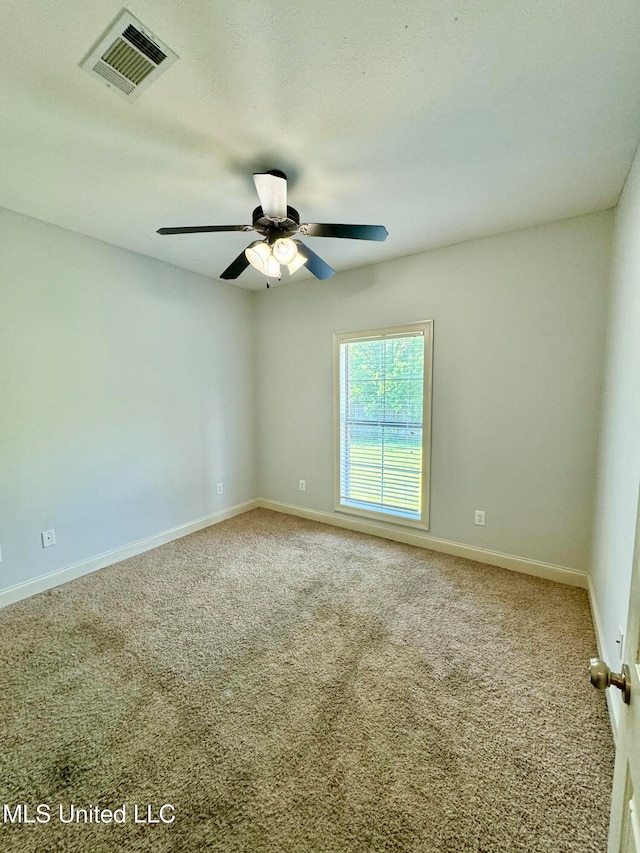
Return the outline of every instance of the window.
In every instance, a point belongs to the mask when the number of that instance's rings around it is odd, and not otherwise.
[[[428,528],[432,337],[432,320],[405,326],[335,335],[335,380],[337,392],[336,423],[337,466],[336,471],[336,509],[353,513]]]

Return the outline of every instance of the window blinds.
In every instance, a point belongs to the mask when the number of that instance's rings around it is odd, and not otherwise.
[[[422,509],[423,454],[424,366],[425,348],[423,331],[341,341],[339,349],[339,401],[340,465],[339,478],[340,502],[342,506],[394,515],[420,521]]]

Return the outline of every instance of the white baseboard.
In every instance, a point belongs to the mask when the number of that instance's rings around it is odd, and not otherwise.
[[[604,639],[604,634],[602,621],[594,588],[592,582],[590,575],[588,578],[588,591],[593,623],[595,632],[599,657],[606,661],[608,657],[607,649]],[[617,744],[618,728],[618,724],[621,707],[620,693],[609,688],[605,693],[611,726],[615,743]]]
[[[162,533],[137,541],[59,570],[24,582],[0,591],[0,608],[90,573],[152,549],[169,542],[259,507],[258,501],[254,499],[171,529]]]
[[[483,563],[586,589],[588,588],[588,576],[586,572],[475,547],[433,537],[416,532],[389,527],[383,524],[344,516],[338,513],[324,512],[266,499],[259,498],[257,503],[260,507],[359,532],[365,533]]]
[[[0,608],[40,592],[123,560],[256,508],[261,507],[279,512],[416,546],[539,577],[583,588],[590,589],[587,573],[576,570],[441,539],[408,530],[397,529],[383,524],[266,499],[257,498],[196,520],[164,532],[113,550],[57,571],[36,578],[0,591]],[[598,618],[593,595],[590,591],[595,623]],[[596,623],[596,633],[600,630]]]

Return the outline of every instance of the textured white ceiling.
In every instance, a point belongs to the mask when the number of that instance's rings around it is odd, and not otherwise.
[[[257,202],[251,172],[279,167],[289,175],[289,203],[299,210],[303,221],[384,224],[390,232],[386,243],[310,238],[306,242],[338,271],[472,238],[610,207],[616,203],[640,135],[640,4],[635,0],[349,0],[248,0],[131,0],[126,8],[180,56],[178,61],[132,104],[79,69],[79,62],[123,7],[104,0],[3,0],[0,60],[0,205],[215,278],[254,236],[242,233],[158,236],[160,226],[249,223]],[[264,280],[251,268],[236,283],[252,289],[264,287]]]

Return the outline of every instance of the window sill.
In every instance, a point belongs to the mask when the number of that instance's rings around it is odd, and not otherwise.
[[[338,504],[334,506],[334,511],[345,514],[357,516],[378,521],[425,531],[429,531],[429,526],[428,519],[413,519],[391,511],[376,511],[349,504]]]

